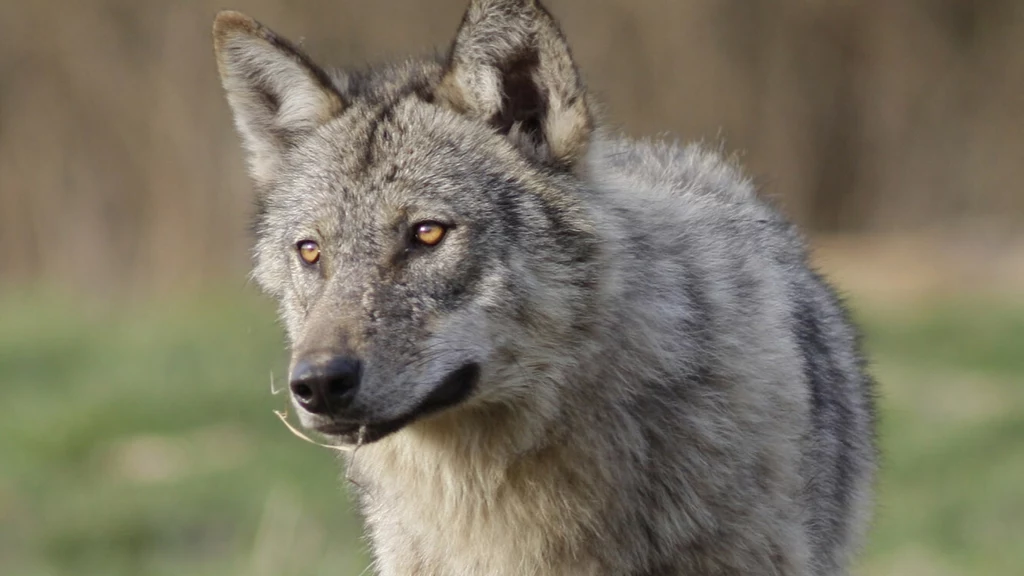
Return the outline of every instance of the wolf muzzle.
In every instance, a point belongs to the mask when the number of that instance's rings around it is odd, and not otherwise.
[[[323,354],[307,356],[297,361],[291,373],[290,390],[296,402],[304,409],[312,414],[327,415],[343,410],[350,405],[358,390],[362,374],[362,362],[358,359],[346,356],[335,356]]]

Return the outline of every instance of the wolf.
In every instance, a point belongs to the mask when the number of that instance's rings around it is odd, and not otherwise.
[[[564,35],[548,10],[535,0],[472,0],[447,54],[341,71],[321,67],[298,47],[247,16],[226,10],[215,17],[215,57],[257,197],[253,277],[278,303],[291,350],[290,392],[302,425],[350,451],[344,458],[372,551],[374,568],[381,576],[714,575],[846,575],[870,522],[876,461],[873,389],[855,328],[835,291],[811,268],[801,233],[764,199],[734,160],[704,146],[626,139],[603,126],[596,101],[586,89]]]

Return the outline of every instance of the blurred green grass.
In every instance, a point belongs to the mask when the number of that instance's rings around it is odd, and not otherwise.
[[[286,399],[270,394],[271,371],[282,376],[287,362],[280,330],[268,302],[245,291],[163,303],[155,308],[132,303],[117,311],[85,311],[48,296],[0,298],[0,573],[16,575],[277,575],[360,574],[366,563],[365,547],[340,478],[340,466],[329,452],[297,440],[271,415]],[[875,529],[858,573],[874,575],[1017,575],[1024,562],[1024,308],[985,302],[942,302],[900,310],[865,309],[860,313],[882,396],[881,431],[885,459]]]

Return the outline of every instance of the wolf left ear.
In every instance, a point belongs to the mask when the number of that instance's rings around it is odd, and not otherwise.
[[[461,112],[489,123],[538,161],[565,168],[572,168],[584,155],[593,129],[593,119],[586,92],[565,38],[550,13],[535,0],[472,0],[449,54],[447,69],[438,90],[439,96]]]
[[[276,173],[283,155],[298,140],[340,113],[343,103],[327,74],[297,48],[254,20],[238,12],[224,11],[217,15],[213,30],[216,57],[223,86],[234,115],[235,125],[247,151],[250,174],[257,186],[268,185]]]

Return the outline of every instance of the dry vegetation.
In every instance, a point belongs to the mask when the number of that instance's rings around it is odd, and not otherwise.
[[[669,132],[685,139],[703,138],[740,152],[769,195],[779,198],[794,217],[820,231],[886,231],[957,225],[966,219],[1009,228],[1024,221],[1024,129],[1024,6],[1016,0],[902,0],[895,2],[776,0],[693,0],[670,2],[626,0],[550,0],[551,9],[561,18],[592,86],[605,98],[610,119],[634,135]],[[244,267],[249,191],[210,53],[209,24],[223,1],[54,0],[0,1],[0,280],[47,280],[78,291],[147,290],[198,286]],[[297,39],[323,61],[347,66],[399,54],[444,48],[466,0],[308,1],[294,7],[279,0],[237,0],[231,4]]]

